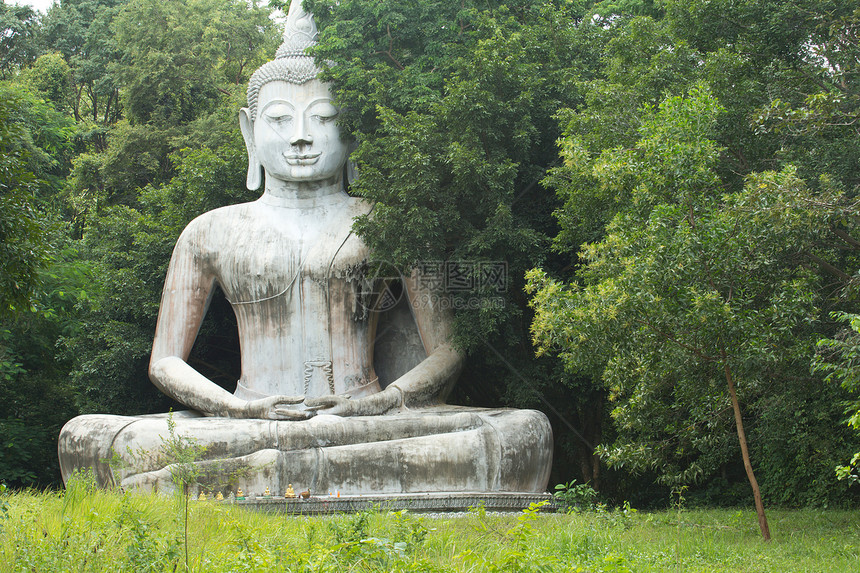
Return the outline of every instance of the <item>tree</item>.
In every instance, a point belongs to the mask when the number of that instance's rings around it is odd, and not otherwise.
[[[22,85],[0,83],[0,473],[14,486],[45,484],[58,481],[59,473],[56,464],[56,442],[60,427],[74,412],[66,381],[69,362],[58,359],[56,343],[61,334],[69,335],[75,330],[75,305],[81,301],[83,274],[65,240],[55,188],[63,180],[70,144],[70,120]]]
[[[556,189],[564,205],[555,214],[562,228],[554,244],[561,256],[571,256],[569,267],[562,272],[547,269],[548,274],[563,283],[577,277],[579,262],[574,256],[586,244],[597,244],[607,236],[608,226],[621,213],[653,207],[642,203],[636,185],[658,188],[667,184],[663,179],[647,181],[612,158],[639,144],[647,114],[670,96],[705,84],[722,109],[704,135],[720,149],[710,168],[717,179],[715,196],[746,193],[751,179],[769,171],[794,175],[815,199],[797,206],[801,213],[814,212],[819,223],[793,261],[818,277],[816,322],[807,324],[807,331],[834,332],[835,326],[826,317],[831,310],[856,310],[857,226],[852,210],[857,191],[856,166],[857,137],[851,125],[857,70],[850,40],[856,31],[854,8],[843,4],[814,2],[669,1],[646,17],[633,17],[643,11],[612,12],[591,20],[604,28],[606,38],[596,76],[576,84],[584,95],[584,104],[558,113],[565,132],[560,144],[566,164],[551,170],[545,184]],[[808,337],[805,355],[798,355],[794,370],[786,368],[772,375],[760,392],[741,394],[750,449],[766,499],[783,504],[833,504],[847,499],[847,489],[827,474],[856,438],[839,427],[844,390],[807,373],[803,360],[810,356]],[[707,455],[675,456],[671,473],[689,469],[700,485],[690,492],[706,502],[741,501],[732,483],[744,470],[732,460],[732,443],[725,423],[699,432],[695,423],[682,452],[707,451]],[[807,95],[848,90],[836,114],[805,113]],[[676,429],[689,427],[663,424],[657,415],[648,439],[679,439]],[[663,394],[659,412],[670,412],[678,403],[671,394]],[[834,66],[813,54],[818,49],[840,63]],[[572,167],[594,161],[594,170]],[[616,423],[621,439],[630,432]],[[610,430],[605,434],[608,445],[614,439]],[[796,110],[787,124],[788,110]]]
[[[111,26],[122,2],[117,0],[65,0],[52,6],[43,21],[43,33],[47,45],[60,53],[72,69],[72,111],[77,122],[91,121],[88,139],[93,140],[97,149],[103,150],[106,145],[104,127],[115,123],[121,116],[121,107],[119,99],[119,82],[112,68],[120,56]]]
[[[0,303],[0,316],[14,309],[27,309],[31,306],[38,284],[38,271],[49,262],[51,247],[46,237],[50,223],[43,201],[51,186],[57,183],[68,157],[71,122],[36,95],[20,84],[1,82],[0,87],[0,186]]]
[[[831,212],[815,205],[836,203],[833,198],[810,192],[792,169],[749,176],[743,191],[728,194],[715,169],[724,150],[708,138],[723,109],[706,88],[698,87],[684,97],[668,97],[658,108],[644,107],[639,139],[630,147],[605,149],[600,155],[590,155],[576,139],[567,142],[563,156],[575,182],[588,181],[612,195],[626,197],[625,207],[611,219],[602,240],[582,246],[580,280],[568,287],[536,270],[530,276],[536,316],[532,329],[540,352],[557,349],[569,369],[593,372],[604,380],[616,405],[613,414],[621,434],[615,444],[600,449],[609,464],[622,464],[637,470],[655,467],[665,482],[690,483],[726,459],[718,439],[727,420],[726,406],[730,404],[746,473],[752,489],[763,537],[770,537],[744,428],[741,404],[768,390],[770,379],[787,376],[801,367],[814,342],[813,326],[821,309],[820,278],[800,264],[809,253],[820,252],[815,240],[828,229]]]
[[[48,252],[43,236],[43,224],[35,205],[36,179],[32,171],[27,169],[27,155],[21,143],[24,133],[14,116],[16,109],[16,100],[3,98],[0,102],[0,316],[5,315],[20,307],[29,308],[37,283],[37,270],[47,262]],[[5,95],[10,98],[14,95],[7,90]]]
[[[272,25],[265,10],[238,0],[223,1],[219,0],[160,2],[153,0],[131,0],[122,6],[112,25],[121,57],[114,69],[123,87],[123,99],[127,117],[133,125],[149,124],[163,128],[186,124],[212,110],[217,99],[224,89],[223,84],[242,85],[254,68],[271,56],[263,50],[270,44]]]
[[[72,78],[71,69],[61,55],[56,53],[42,54],[25,73],[26,81],[31,86],[47,100],[51,102],[58,110],[65,111],[69,106],[72,100]]]
[[[56,455],[56,445],[61,426],[77,413],[74,393],[68,377],[72,362],[71,357],[63,355],[58,339],[74,336],[80,327],[80,309],[88,304],[88,289],[93,279],[72,248],[64,246],[54,253],[53,260],[39,272],[39,290],[30,307],[0,321],[0,473],[15,487],[60,484],[60,476]],[[63,235],[54,231],[50,241],[55,244]]]
[[[23,5],[8,4],[3,0],[0,3],[0,78],[6,79],[18,70],[33,62],[41,51],[39,40],[39,16],[31,7]]]

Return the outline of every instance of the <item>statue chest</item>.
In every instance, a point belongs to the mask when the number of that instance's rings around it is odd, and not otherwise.
[[[355,282],[368,258],[368,249],[350,230],[354,214],[352,209],[347,208],[321,213],[286,214],[251,204],[247,208],[232,212],[229,222],[220,229],[217,247],[209,250],[210,266],[215,272],[216,278],[228,299],[235,305],[251,304],[287,295],[298,286],[313,290],[315,283],[320,289],[330,290],[333,282],[343,280]]]
[[[234,309],[239,327],[243,373],[239,388],[265,395],[284,393],[315,395],[351,391],[373,382],[371,321],[365,298],[370,290],[365,277],[369,249],[349,231],[351,217],[335,224],[318,225],[280,220],[272,221],[256,212],[253,217],[237,217],[211,261],[216,280]]]

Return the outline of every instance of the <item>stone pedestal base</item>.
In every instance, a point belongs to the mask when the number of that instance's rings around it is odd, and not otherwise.
[[[293,498],[252,496],[242,500],[226,500],[212,503],[234,504],[240,507],[262,511],[283,513],[297,515],[319,515],[339,513],[351,513],[374,510],[381,511],[392,511],[407,510],[414,513],[458,512],[465,511],[472,507],[483,507],[488,512],[518,512],[529,507],[533,503],[544,501],[551,502],[540,511],[553,512],[557,509],[550,494],[519,492],[501,492],[497,493],[475,492],[452,492],[450,493],[421,493],[390,495],[313,496],[307,499]]]

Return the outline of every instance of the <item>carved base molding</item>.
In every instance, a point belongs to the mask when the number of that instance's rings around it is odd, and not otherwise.
[[[416,513],[457,512],[465,511],[472,507],[482,507],[489,512],[518,512],[529,507],[531,503],[550,502],[540,510],[546,512],[555,512],[558,507],[548,493],[541,494],[522,492],[435,492],[429,493],[361,495],[339,496],[312,496],[308,499],[294,498],[286,498],[279,496],[250,496],[244,499],[226,499],[220,502],[208,502],[233,504],[255,510],[300,515],[313,515],[343,513],[352,513],[371,510],[384,511],[393,511],[406,510]]]

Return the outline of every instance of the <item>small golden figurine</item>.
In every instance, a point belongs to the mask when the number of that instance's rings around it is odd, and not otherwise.
[[[293,484],[288,484],[288,487],[284,495],[285,498],[295,498],[297,497],[292,485]]]
[[[237,490],[236,495],[236,499],[239,500],[243,500],[245,499],[245,495],[240,488],[240,489]]]
[[[267,486],[263,494],[263,497],[271,497],[271,493],[269,487]]]
[[[218,491],[215,497],[215,500],[218,501],[222,501],[225,499],[220,491]]]
[[[201,490],[199,495],[197,499],[199,500],[197,501],[206,501],[207,499],[207,498],[204,492]]]

